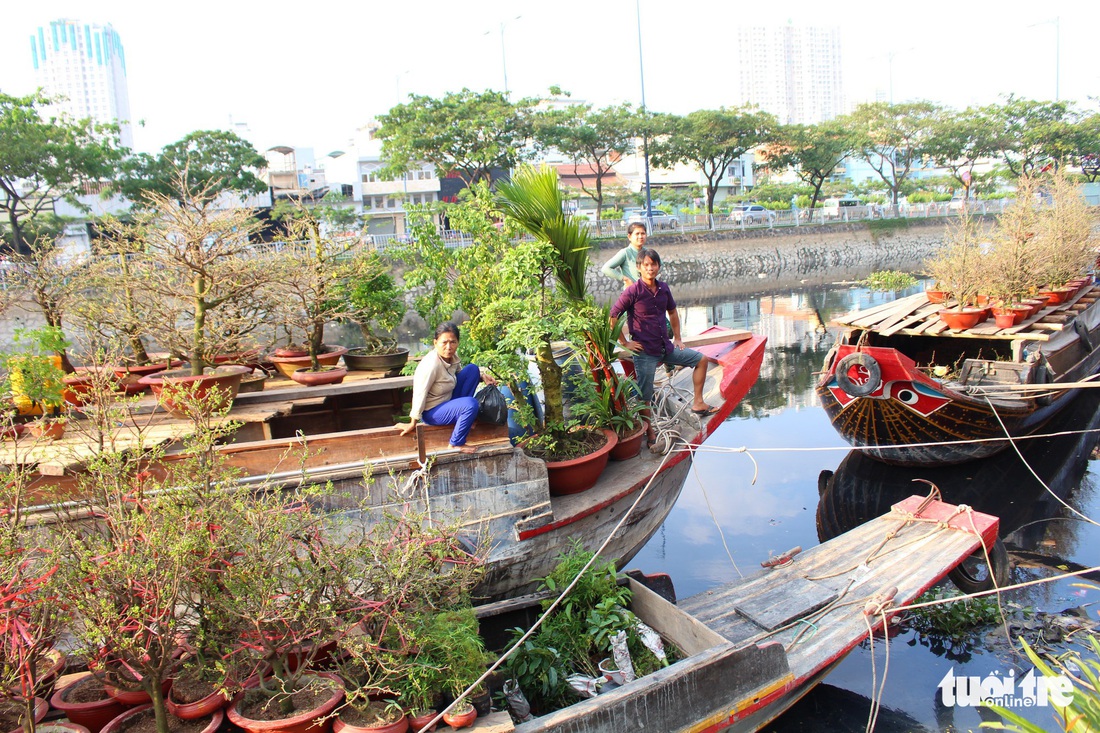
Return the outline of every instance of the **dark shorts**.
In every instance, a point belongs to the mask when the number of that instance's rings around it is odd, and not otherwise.
[[[663,357],[659,357],[644,353],[634,353],[633,358],[635,373],[635,378],[640,388],[642,399],[647,402],[652,401],[654,389],[654,379],[657,366],[661,363],[676,366],[695,367],[703,357],[702,353],[693,349],[675,349],[671,352],[666,353]]]

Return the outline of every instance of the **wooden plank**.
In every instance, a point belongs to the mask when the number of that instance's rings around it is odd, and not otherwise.
[[[396,389],[412,389],[412,375],[379,379],[356,378],[346,379],[342,384],[311,387],[304,387],[287,379],[271,379],[264,391],[239,395],[233,404],[244,406],[268,402],[291,401]]]
[[[780,595],[770,593],[765,596],[753,597],[735,605],[734,610],[765,630],[772,631],[785,625],[798,618],[805,616],[837,599],[837,593],[831,589],[803,578],[790,578],[781,589]],[[745,592],[751,592],[747,586]]]
[[[903,309],[899,309],[888,317],[879,322],[876,331],[885,332],[898,323],[905,321],[913,317],[915,313],[927,313],[929,304],[925,303],[923,304],[917,304],[912,307],[908,307]],[[922,314],[919,318],[926,317]],[[940,309],[937,305],[935,310]]]
[[[712,344],[738,342],[750,339],[753,335],[752,331],[741,329],[729,329],[731,330],[709,334],[703,334],[685,337],[682,340],[686,348],[695,348]]]
[[[912,315],[884,329],[880,333],[884,336],[890,336],[897,332],[911,327],[938,313],[941,304],[928,304],[928,307],[922,307]]]
[[[638,582],[631,579],[629,584],[633,594],[631,610],[646,623],[658,631],[665,638],[674,643],[687,654],[692,655],[726,642],[724,638]]]

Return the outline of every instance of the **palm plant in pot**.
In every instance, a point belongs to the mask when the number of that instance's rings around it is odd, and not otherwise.
[[[517,172],[512,182],[498,184],[498,204],[507,217],[533,236],[533,241],[518,243],[499,266],[507,290],[472,320],[471,331],[483,342],[496,343],[498,352],[506,354],[533,350],[545,398],[545,424],[524,445],[526,450],[549,460],[568,462],[592,454],[605,465],[607,455],[617,439],[612,431],[594,431],[566,423],[562,385],[562,369],[554,357],[554,341],[576,342],[597,323],[599,312],[587,297],[586,284],[590,244],[586,230],[562,214],[562,200],[555,171],[525,168]],[[569,487],[579,491],[591,487],[603,469],[598,463],[582,481],[570,480]]]

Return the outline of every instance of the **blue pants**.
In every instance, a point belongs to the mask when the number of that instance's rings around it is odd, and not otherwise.
[[[422,413],[422,419],[425,424],[436,426],[455,424],[449,443],[453,446],[465,445],[468,434],[479,412],[479,405],[473,395],[480,381],[480,368],[473,364],[468,364],[460,370],[456,377],[456,386],[451,399]]]

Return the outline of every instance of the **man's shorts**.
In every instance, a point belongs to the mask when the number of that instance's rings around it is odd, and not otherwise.
[[[693,349],[673,349],[673,351],[659,357],[644,353],[637,352],[633,354],[635,377],[640,389],[642,399],[647,402],[652,402],[654,388],[654,379],[657,366],[662,363],[675,366],[695,367],[703,357],[702,353]]]

